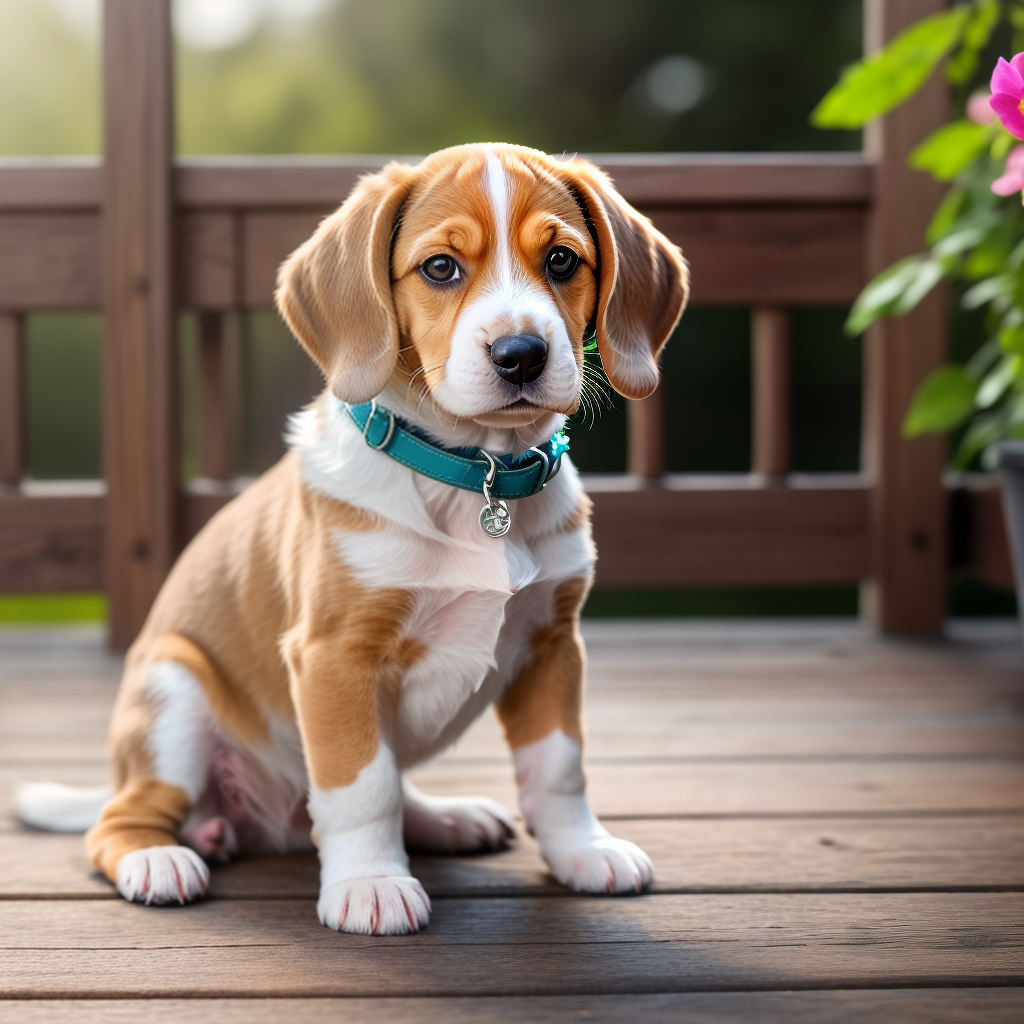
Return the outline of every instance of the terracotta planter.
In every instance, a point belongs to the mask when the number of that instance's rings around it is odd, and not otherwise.
[[[1024,628],[1024,440],[1002,441],[998,446],[998,462],[1001,473],[1004,510],[1013,559],[1018,605],[1018,615]]]

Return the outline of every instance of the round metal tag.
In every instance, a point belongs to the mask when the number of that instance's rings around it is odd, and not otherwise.
[[[510,513],[506,503],[501,500],[493,499],[481,509],[479,520],[481,527],[486,534],[493,538],[499,538],[503,536],[509,531],[511,524]]]

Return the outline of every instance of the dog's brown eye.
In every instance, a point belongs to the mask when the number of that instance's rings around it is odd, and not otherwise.
[[[421,264],[421,271],[430,281],[438,283],[448,283],[459,278],[460,274],[458,265],[452,257],[442,254],[430,257]]]
[[[555,246],[548,255],[546,264],[547,270],[551,277],[556,280],[566,280],[572,276],[579,264],[579,256],[572,250],[564,246]]]

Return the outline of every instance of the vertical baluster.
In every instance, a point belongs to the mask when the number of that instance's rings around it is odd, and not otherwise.
[[[628,472],[645,480],[656,480],[666,472],[665,418],[665,390],[663,382],[648,398],[628,402]]]
[[[25,362],[23,319],[18,313],[0,312],[0,484],[15,487],[19,485],[24,474],[26,445]]]
[[[204,312],[199,314],[198,402],[199,426],[198,439],[200,475],[211,479],[228,480],[238,475],[240,459],[240,344],[236,319],[219,312]]]
[[[764,307],[753,310],[752,317],[753,416],[752,471],[768,478],[783,478],[790,471],[790,412],[789,405],[790,343],[790,318],[787,310]]]

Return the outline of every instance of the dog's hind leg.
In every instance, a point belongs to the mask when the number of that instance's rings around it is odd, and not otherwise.
[[[116,712],[111,736],[118,788],[85,839],[90,857],[128,900],[150,904],[185,903],[206,894],[210,870],[195,851],[178,843],[178,832],[206,787],[214,722],[201,683],[189,669],[174,660],[148,662],[139,684],[126,687]]]
[[[426,852],[447,854],[480,852],[505,848],[515,833],[513,820],[509,811],[497,801],[484,797],[436,797],[424,793],[403,777],[403,821],[405,842],[409,848]]]

